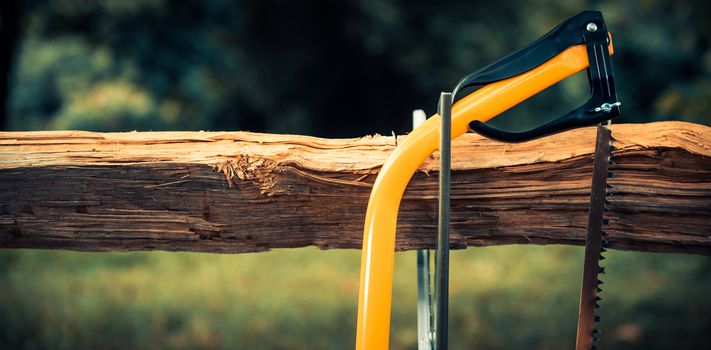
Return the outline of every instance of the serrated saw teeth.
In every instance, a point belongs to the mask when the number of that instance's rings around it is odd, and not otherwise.
[[[598,263],[599,268],[598,273],[597,286],[596,290],[598,294],[603,291],[600,286],[604,284],[600,277],[606,273],[605,267],[599,266],[601,261],[606,260],[603,254],[608,250],[604,248],[609,245],[608,238],[609,235],[606,230],[610,223],[609,219],[605,217],[610,210],[610,199],[614,194],[612,190],[614,186],[607,182],[606,183],[603,210],[603,214],[600,233],[601,239],[600,253]],[[616,140],[614,137],[610,136],[610,155],[608,158],[608,162],[607,179],[611,179],[615,178],[615,173],[610,168],[611,166],[617,164],[611,159],[614,157],[612,152],[616,149],[613,144]],[[600,331],[596,328],[594,328],[592,334],[592,342],[591,349],[597,349],[596,345],[594,344],[600,342]],[[602,298],[598,295],[595,299],[594,308],[597,313],[601,306],[600,305]],[[600,316],[596,314],[594,317],[594,322],[598,324],[601,320]]]

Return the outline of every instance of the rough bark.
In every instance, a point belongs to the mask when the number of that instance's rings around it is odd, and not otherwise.
[[[323,248],[360,248],[363,219],[371,186],[382,163],[402,137],[371,136],[357,139],[323,139],[303,136],[260,134],[241,132],[192,132],[106,133],[60,131],[52,132],[0,132],[0,248],[50,248],[95,251],[164,250],[233,253],[314,245]],[[547,244],[584,244],[595,128],[586,128],[520,144],[497,143],[470,133],[453,141],[452,248],[520,243]],[[711,254],[711,128],[687,123],[667,122],[642,125],[613,124],[613,136],[617,138],[609,202],[609,240],[614,249]],[[435,152],[414,177],[404,197],[399,216],[397,244],[398,250],[432,247],[436,230],[437,156]]]

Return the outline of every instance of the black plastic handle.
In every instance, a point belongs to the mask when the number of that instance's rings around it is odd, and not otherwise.
[[[586,43],[589,65],[587,72],[590,84],[591,95],[585,104],[561,117],[531,130],[520,132],[509,132],[493,128],[475,120],[469,124],[471,129],[487,137],[497,140],[511,142],[521,142],[574,128],[593,125],[620,116],[620,110],[615,88],[610,55],[608,50],[609,40],[608,33],[601,13],[596,11],[585,11],[568,19],[542,37],[492,64],[462,79],[453,90],[454,97],[465,88],[484,85],[522,74],[542,64],[572,46]]]
[[[461,79],[453,90],[453,96],[456,100],[458,92],[467,87],[484,85],[522,74],[542,64],[572,46],[584,43],[580,30],[585,24],[595,21],[604,24],[601,12],[595,11],[583,11],[577,15],[567,19],[537,40],[511,53],[491,64]],[[599,29],[604,31],[604,26]]]
[[[611,116],[607,114],[619,115],[619,106],[612,106],[611,108],[617,109],[617,112],[595,112],[595,108],[599,108],[591,103],[587,103],[582,107],[576,109],[557,119],[530,130],[522,132],[513,132],[503,131],[489,126],[479,121],[472,121],[468,126],[473,130],[482,135],[495,140],[509,142],[523,142],[560,132],[580,127],[593,125],[611,119]]]

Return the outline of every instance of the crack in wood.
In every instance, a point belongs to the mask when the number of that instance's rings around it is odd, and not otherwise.
[[[100,251],[160,250],[235,253],[314,245],[323,248],[360,248],[363,221],[370,189],[382,164],[394,148],[394,137],[374,136],[355,139],[330,140],[303,136],[221,132],[101,133],[61,131],[53,132],[0,132],[0,248],[43,248]],[[521,144],[503,144],[469,134],[453,141],[452,214],[453,248],[506,244],[584,244],[595,128],[581,129]],[[612,125],[616,139],[615,176],[610,182],[609,239],[614,249],[711,254],[711,128],[687,123],[667,122],[642,125]],[[433,154],[413,177],[404,196],[398,220],[397,250],[433,247],[436,228],[437,154]]]

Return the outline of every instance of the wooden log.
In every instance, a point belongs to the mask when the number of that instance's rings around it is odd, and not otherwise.
[[[0,248],[43,248],[100,251],[160,250],[235,253],[314,245],[323,248],[360,248],[363,221],[370,190],[379,168],[402,137],[372,136],[354,139],[324,139],[304,136],[261,134],[242,132],[161,132],[101,133],[70,131],[0,133]],[[549,244],[584,244],[595,128],[584,128],[525,143],[513,144],[495,142],[470,133],[453,141],[452,248],[520,243]],[[711,127],[679,122],[643,124],[618,124],[611,127],[616,138],[607,229],[612,248],[648,251],[711,254]],[[404,198],[398,221],[397,250],[432,247],[436,233],[437,156],[435,152],[412,179]]]

